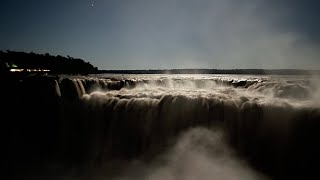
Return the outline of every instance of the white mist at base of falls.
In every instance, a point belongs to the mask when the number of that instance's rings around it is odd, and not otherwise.
[[[109,171],[97,173],[93,179],[101,180],[107,178],[107,179],[122,180],[160,180],[164,179],[171,180],[176,180],[181,179],[188,180],[203,179],[201,180],[218,179],[227,179],[264,180],[269,178],[255,171],[243,160],[238,157],[234,151],[225,140],[221,131],[217,130],[211,130],[204,128],[192,128],[182,133],[176,140],[175,144],[163,153],[147,161],[137,159],[121,164],[116,165],[122,169],[120,173],[111,175],[107,173]],[[110,163],[108,170],[112,165]]]

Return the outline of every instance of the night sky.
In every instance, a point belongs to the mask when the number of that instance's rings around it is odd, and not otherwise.
[[[41,53],[49,53],[53,55],[71,56],[84,59],[100,69],[157,69],[190,68],[279,68],[320,69],[320,2],[315,0],[156,0],[47,0],[2,0],[0,8],[0,50],[8,50]]]

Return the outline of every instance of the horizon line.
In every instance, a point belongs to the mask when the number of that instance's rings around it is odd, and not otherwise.
[[[279,71],[283,70],[287,70],[304,71],[320,71],[320,69],[306,69],[300,68],[302,69],[296,68],[173,68],[171,69],[99,69],[99,71],[151,71],[156,70],[160,71],[173,70],[268,70],[279,70]]]

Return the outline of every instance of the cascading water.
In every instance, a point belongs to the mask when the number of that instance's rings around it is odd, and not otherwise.
[[[320,135],[320,107],[318,101],[318,88],[312,77],[292,76],[284,76],[190,75],[99,75],[89,76],[32,77],[17,81],[6,93],[13,99],[4,99],[8,111],[14,109],[16,116],[6,119],[5,134],[10,136],[6,144],[8,151],[5,162],[12,172],[19,172],[18,177],[65,179],[179,179],[280,179],[287,178],[300,179],[317,175],[315,164],[320,161],[318,139]]]

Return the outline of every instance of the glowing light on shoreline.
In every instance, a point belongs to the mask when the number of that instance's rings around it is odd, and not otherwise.
[[[48,72],[51,70],[43,69],[10,69],[10,72]]]

